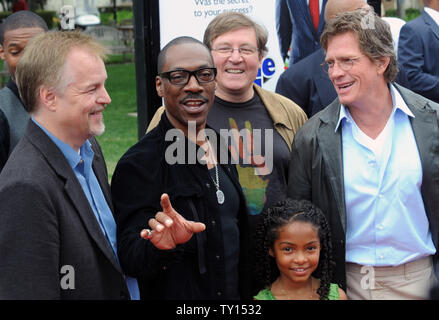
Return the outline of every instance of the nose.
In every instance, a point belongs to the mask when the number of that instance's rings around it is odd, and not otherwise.
[[[304,253],[299,251],[298,253],[297,251],[294,257],[294,262],[299,265],[301,265],[305,263],[307,259]]]
[[[187,91],[202,91],[202,87],[199,83],[195,76],[195,75],[191,74],[189,79],[188,82],[184,88]]]
[[[332,68],[328,70],[328,75],[329,73],[330,78],[335,78],[340,76],[344,74],[344,73],[343,69],[339,66],[338,62],[335,62]]]
[[[229,58],[230,61],[236,62],[240,62],[242,59],[242,55],[240,53],[238,48],[235,48],[231,54]]]
[[[102,89],[98,98],[98,101],[96,101],[100,104],[104,104],[106,105],[111,103],[111,99],[108,93],[104,87],[102,87]]]

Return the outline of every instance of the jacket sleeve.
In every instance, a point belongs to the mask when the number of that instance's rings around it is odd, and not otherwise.
[[[292,147],[291,158],[289,166],[289,173],[287,191],[287,196],[293,199],[304,199],[311,200],[312,196],[311,167],[310,169],[311,161],[312,160],[307,158],[307,148],[311,148],[311,145],[303,144],[303,130],[299,130],[299,132],[295,135]]]
[[[295,67],[293,64],[289,69],[283,72],[279,78],[276,87],[275,92],[284,96],[288,98],[297,104],[307,115],[309,118],[311,114],[311,110],[309,110],[309,102],[307,98],[310,94],[309,92],[311,84],[309,82],[309,77],[296,77],[293,71]]]
[[[147,240],[140,237],[140,231],[145,228],[149,228],[148,223],[149,219],[155,216],[156,213],[161,210],[160,203],[161,190],[160,185],[159,170],[149,161],[145,164],[138,160],[134,161],[123,157],[119,162],[114,172],[111,184],[111,190],[117,226],[117,239],[118,255],[122,268],[127,275],[138,278],[152,277],[161,270],[166,268],[168,264],[178,259],[182,251],[182,247],[178,246],[174,249],[170,250],[159,250]],[[150,168],[148,171],[148,164]]]
[[[276,0],[276,13],[275,11],[276,19],[276,26],[279,44],[281,55],[284,62],[288,55],[288,53],[291,43],[293,29],[292,31],[292,24],[286,0]]]
[[[401,28],[398,45],[398,59],[399,63],[406,74],[409,83],[410,89],[434,101],[439,101],[439,75],[430,74],[425,72],[425,45],[422,43],[421,36],[410,24],[406,24]]]
[[[0,173],[3,168],[8,158],[9,150],[10,139],[9,132],[9,125],[7,120],[3,112],[0,109]]]
[[[0,250],[1,254],[0,265],[0,299],[60,299],[61,286],[60,282],[59,255],[59,243],[58,222],[55,209],[52,205],[49,195],[38,184],[19,181],[4,185],[0,190]]]

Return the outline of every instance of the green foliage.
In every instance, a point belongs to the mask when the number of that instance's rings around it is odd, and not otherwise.
[[[385,16],[390,17],[398,17],[397,10],[393,9],[388,9],[387,11],[386,9]]]
[[[107,74],[106,88],[112,100],[104,112],[104,118],[106,129],[103,135],[97,138],[101,146],[106,161],[110,181],[116,165],[123,154],[133,145],[137,142],[137,117],[130,115],[131,114],[137,112],[136,81],[135,83],[135,67],[133,62],[126,64],[106,64]]]
[[[101,12],[100,16],[101,20],[101,24],[105,25],[109,25],[114,23],[114,15],[113,11],[104,11],[106,12]],[[124,20],[129,19],[133,19],[133,14],[132,10],[118,10],[117,13],[117,24],[119,24]]]
[[[55,23],[57,20],[56,11],[49,11],[43,10],[39,10],[35,12],[35,13],[41,16],[45,21],[49,29],[49,30],[55,27]]]
[[[48,26],[49,29],[52,29],[54,27],[55,23],[56,15],[56,11],[38,10],[34,12],[41,16],[45,21]],[[5,19],[10,15],[13,13],[10,11],[6,11],[8,12],[0,12],[0,20],[4,20]]]
[[[421,14],[420,10],[413,8],[409,8],[407,9],[406,10],[406,16],[405,20],[408,21],[412,20],[416,18],[421,15]]]
[[[421,13],[419,9],[411,8],[407,8],[405,14],[406,14],[405,19],[405,21],[409,21],[414,19],[421,15]],[[387,9],[385,15],[388,17],[399,17],[396,9],[390,9],[388,11]]]

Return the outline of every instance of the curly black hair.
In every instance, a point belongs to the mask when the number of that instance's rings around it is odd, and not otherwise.
[[[333,271],[335,264],[332,255],[332,249],[331,234],[328,222],[323,213],[320,209],[308,200],[298,200],[286,199],[265,210],[262,214],[261,220],[256,229],[256,275],[263,288],[270,286],[280,275],[275,259],[269,255],[269,249],[273,247],[275,241],[278,237],[280,228],[295,221],[309,222],[317,229],[321,247],[320,256],[318,266],[312,275],[316,278],[320,279],[320,286],[317,291],[321,300],[326,300],[328,297]]]

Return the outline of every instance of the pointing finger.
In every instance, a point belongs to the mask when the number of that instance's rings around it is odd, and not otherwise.
[[[164,213],[170,217],[171,219],[175,217],[176,216],[176,212],[173,208],[170,201],[169,196],[168,194],[164,193],[161,197],[160,202]]]

